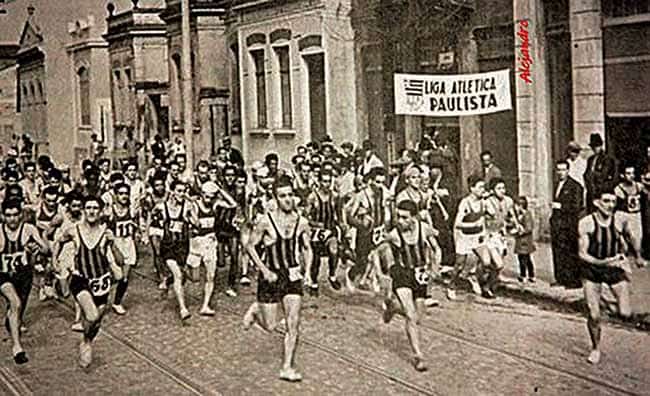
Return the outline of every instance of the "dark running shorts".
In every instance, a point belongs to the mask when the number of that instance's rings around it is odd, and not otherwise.
[[[626,281],[627,279],[626,275],[623,269],[619,268],[603,267],[593,265],[589,265],[585,264],[582,270],[581,278],[588,280],[595,283],[604,283],[610,285],[614,285],[623,281]]]
[[[403,266],[397,264],[392,266],[389,271],[392,281],[392,289],[395,291],[400,288],[408,288],[412,290],[414,300],[417,299],[422,299],[426,298],[427,292],[427,278],[422,278],[420,283],[416,279],[415,269],[403,267]]]
[[[97,307],[107,304],[109,299],[110,293],[106,293],[105,295],[101,296],[97,296],[93,295],[90,289],[89,280],[73,273],[70,278],[70,283],[69,287],[71,294],[76,298],[81,291],[87,291],[92,297],[94,302]]]
[[[276,272],[278,276],[277,282],[268,282],[261,273],[258,278],[257,299],[258,303],[264,303],[268,304],[281,302],[286,295],[294,295],[303,296],[302,279],[295,281],[290,281],[289,278],[288,272],[284,271]]]

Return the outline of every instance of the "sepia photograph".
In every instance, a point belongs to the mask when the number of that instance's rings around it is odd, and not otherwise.
[[[650,396],[650,0],[0,0],[0,296],[0,396],[98,395],[537,396]]]

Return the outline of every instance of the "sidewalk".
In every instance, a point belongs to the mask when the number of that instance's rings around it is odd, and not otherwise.
[[[583,312],[583,289],[566,289],[559,287],[549,287],[554,280],[551,246],[547,243],[537,243],[537,250],[532,256],[536,274],[536,283],[520,282],[517,279],[519,269],[516,257],[510,253],[505,259],[506,265],[502,275],[502,285],[513,298],[532,298],[538,302],[556,305],[560,304],[562,308],[575,312]],[[650,268],[637,268],[633,265],[633,272],[631,290],[631,299],[632,311],[636,314],[644,315],[650,313]]]

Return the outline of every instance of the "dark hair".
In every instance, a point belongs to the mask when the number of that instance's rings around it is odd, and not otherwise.
[[[268,153],[265,158],[265,162],[267,165],[272,161],[279,161],[279,158],[277,154],[275,153]]]
[[[24,198],[23,192],[23,188],[19,184],[15,183],[17,184],[12,184],[8,186],[6,192],[5,199],[10,198],[10,197],[19,199],[22,202]]]
[[[403,210],[408,211],[408,212],[411,216],[415,216],[417,213],[417,206],[415,202],[411,200],[401,200],[397,205],[397,210]]]
[[[334,177],[334,175],[329,171],[324,171],[319,174],[319,180],[322,181],[324,176],[328,176],[333,179]]]
[[[30,167],[35,169],[36,168],[36,164],[32,161],[28,161],[24,163],[23,168],[25,170]]]
[[[519,196],[517,199],[518,204],[524,209],[527,210],[528,208],[528,201],[526,197],[524,196]]]
[[[352,150],[354,146],[353,145],[351,142],[347,141],[345,142],[343,142],[340,147],[343,149],[347,149],[345,148]]]
[[[10,178],[13,178],[17,180],[19,179],[19,175],[17,171],[8,169],[5,168],[3,176],[4,179],[7,180]]]
[[[485,150],[481,152],[480,157],[481,158],[486,155],[488,155],[492,158],[493,156],[491,152],[492,151],[487,150]]]
[[[293,183],[290,177],[286,175],[280,175],[275,181],[273,185],[273,191],[274,195],[277,194],[277,190],[280,188],[289,187],[293,188]]]
[[[90,194],[83,196],[83,202],[82,202],[84,206],[89,202],[96,202],[99,204],[100,210],[104,207],[105,203],[101,198],[95,195]]]
[[[296,165],[298,161],[299,158],[302,158],[304,162],[305,158],[305,156],[300,154],[297,154],[293,156],[291,160],[292,164]]]
[[[126,172],[130,166],[135,166],[137,172],[138,168],[138,164],[136,163],[138,162],[126,160],[128,161],[125,161],[122,168],[123,172]]]
[[[198,169],[202,167],[209,168],[210,166],[209,162],[205,160],[201,160],[197,163],[196,168]]]
[[[100,166],[106,163],[110,165],[110,159],[106,158],[102,158],[97,161],[97,165]]]
[[[556,168],[559,165],[566,165],[568,170],[570,167],[570,165],[568,161],[564,160],[560,160],[556,161]]]
[[[111,184],[115,182],[122,181],[124,181],[124,175],[120,172],[115,172],[110,175],[110,179],[109,180]]]
[[[490,178],[489,186],[489,190],[494,190],[498,184],[502,183],[505,184],[505,180],[503,178],[499,177],[495,177],[491,179]]]
[[[10,209],[16,209],[21,210],[22,208],[22,200],[21,200],[16,197],[8,197],[3,200],[2,205],[2,211],[4,212]]]
[[[227,171],[231,170],[235,172],[235,176],[237,172],[237,167],[231,164],[228,164],[224,167],[223,172],[224,176]]]
[[[49,178],[53,178],[59,181],[62,180],[62,173],[59,169],[55,168],[50,168],[52,169],[49,169],[47,177]]]
[[[116,192],[123,188],[127,188],[130,193],[131,188],[130,185],[124,182],[119,182],[121,183],[116,184],[114,188],[115,193]]]
[[[244,169],[242,168],[236,168],[236,177],[239,178],[243,178],[246,180],[248,180],[248,175]]]
[[[82,193],[78,190],[74,189],[72,190],[66,194],[65,199],[65,203],[69,204],[73,201],[79,201],[83,203],[84,199],[84,197]]]
[[[167,175],[165,171],[159,170],[155,172],[154,173],[151,178],[151,183],[150,183],[153,187],[153,182],[157,180],[161,180],[164,182],[166,178]]]
[[[42,197],[44,197],[48,195],[54,195],[58,196],[59,194],[59,190],[56,186],[52,186],[52,185],[45,188],[42,193]]]
[[[185,186],[186,184],[185,182],[179,179],[173,179],[170,185],[170,189],[171,191],[175,190],[175,189],[178,185],[182,185]]]
[[[471,188],[475,186],[478,182],[484,181],[484,179],[480,176],[476,174],[472,174],[474,175],[470,175],[467,180],[468,186]]]

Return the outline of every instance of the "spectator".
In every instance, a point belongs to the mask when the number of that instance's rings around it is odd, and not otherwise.
[[[142,143],[135,140],[133,134],[133,132],[130,128],[127,132],[127,137],[124,143],[123,147],[126,151],[126,157],[127,163],[138,164],[138,152],[142,149],[143,145]]]
[[[584,188],[585,188],[584,174],[586,170],[587,166],[587,162],[584,158],[580,156],[582,148],[577,142],[573,141],[568,144],[567,151],[567,161],[569,164],[569,175],[575,180]]]
[[[240,168],[244,168],[244,160],[242,155],[240,151],[232,147],[231,137],[227,136],[222,139],[222,146],[226,151],[228,161],[233,164]]]
[[[604,143],[599,133],[591,133],[589,145],[592,149],[594,154],[588,158],[584,178],[586,189],[587,207],[589,212],[592,212],[595,208],[593,204],[595,197],[595,192],[604,189],[613,189],[617,182],[617,171],[616,160],[604,152]]]
[[[581,287],[579,275],[580,262],[578,260],[578,223],[583,207],[583,197],[584,191],[581,185],[569,175],[569,164],[565,161],[557,161],[556,170],[558,177],[558,182],[555,190],[554,199],[551,205],[552,213],[550,220],[550,225],[552,248],[553,264],[555,281],[551,286],[563,286],[567,288],[577,288]]]
[[[362,176],[369,174],[370,170],[374,168],[384,168],[383,162],[376,156],[373,143],[369,140],[365,140],[362,145],[363,154],[363,158],[362,163],[359,170]]]
[[[152,145],[151,144],[151,149],[153,158],[159,158],[164,159],[166,152],[162,137],[158,134],[157,133],[154,137],[154,141]]]
[[[481,160],[482,167],[482,171],[481,175],[484,181],[489,185],[490,181],[495,178],[502,178],[502,172],[497,166],[493,164],[493,157],[491,152],[486,150],[482,152],[480,156]]]
[[[535,274],[534,267],[531,255],[536,249],[533,237],[533,227],[534,227],[532,215],[528,208],[528,202],[526,197],[522,196],[517,199],[515,206],[515,212],[517,219],[518,227],[515,236],[515,245],[514,252],[517,256],[520,270],[518,280],[523,283],[527,278],[531,283],[535,281]]]

